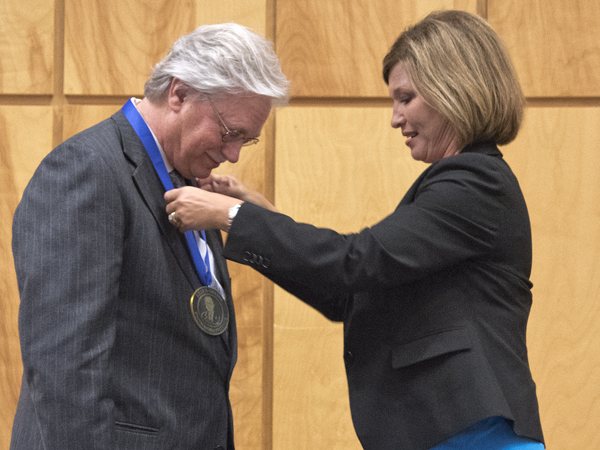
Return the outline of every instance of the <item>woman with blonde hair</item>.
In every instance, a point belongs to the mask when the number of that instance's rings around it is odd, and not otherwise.
[[[484,449],[493,450],[535,450],[544,448],[535,386],[529,367],[526,343],[526,328],[532,300],[530,276],[532,259],[531,231],[527,208],[518,181],[497,147],[516,138],[523,117],[524,97],[507,52],[496,33],[483,19],[462,11],[442,11],[431,14],[401,34],[384,59],[383,75],[393,102],[391,126],[400,129],[413,158],[429,164],[392,213],[382,221],[353,235],[295,222],[234,179],[215,177],[203,182],[205,190],[187,188],[166,193],[167,210],[180,230],[216,227],[229,232],[224,257],[251,266],[329,318],[344,323],[344,353],[353,422],[362,446],[368,450]]]

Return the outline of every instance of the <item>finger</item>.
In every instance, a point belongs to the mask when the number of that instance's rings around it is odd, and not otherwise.
[[[210,185],[213,181],[213,175],[209,175],[207,178],[197,179],[199,186]]]
[[[213,185],[222,186],[228,186],[230,183],[230,179],[231,177],[227,175],[218,175],[214,174],[213,177],[212,183]]]
[[[179,193],[179,188],[175,189],[174,189],[166,191],[164,195],[164,198],[167,203],[171,203],[173,201],[178,197]]]

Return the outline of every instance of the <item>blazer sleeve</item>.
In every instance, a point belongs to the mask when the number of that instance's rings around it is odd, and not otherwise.
[[[113,449],[114,422],[112,401],[109,394],[110,378],[109,356],[115,341],[114,305],[118,292],[124,225],[124,216],[115,181],[107,164],[91,149],[66,143],[54,150],[42,163],[31,180],[15,213],[13,225],[13,250],[21,300],[19,326],[25,381],[28,385],[46,449]]]
[[[415,281],[438,270],[490,252],[496,242],[498,232],[508,211],[506,197],[509,169],[500,158],[471,154],[452,157],[430,166],[393,213],[378,223],[355,234],[343,235],[331,230],[293,221],[290,217],[262,209],[252,204],[243,204],[232,225],[225,248],[225,257],[241,263],[250,265],[274,280],[285,279],[289,282],[311,287],[314,291],[346,293],[397,287],[405,283]],[[267,266],[255,263],[269,261]]]

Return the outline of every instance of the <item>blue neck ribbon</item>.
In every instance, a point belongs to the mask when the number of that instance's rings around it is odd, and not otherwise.
[[[133,103],[132,98],[125,103],[122,109],[125,116],[140,139],[148,154],[156,171],[159,176],[166,191],[173,189],[174,187],[163,160],[162,156],[154,138],[149,128]],[[202,283],[206,286],[212,285],[212,275],[210,269],[210,264],[208,248],[208,243],[205,259],[202,259],[196,240],[192,231],[186,231],[185,237],[193,259],[197,272]],[[205,231],[201,230],[202,238],[206,241]]]

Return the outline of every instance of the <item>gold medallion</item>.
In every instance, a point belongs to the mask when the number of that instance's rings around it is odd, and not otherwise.
[[[226,303],[218,291],[209,287],[204,286],[197,289],[191,298],[190,304],[192,315],[196,323],[201,330],[209,335],[216,336],[221,334],[227,329],[229,321],[229,311]]]

